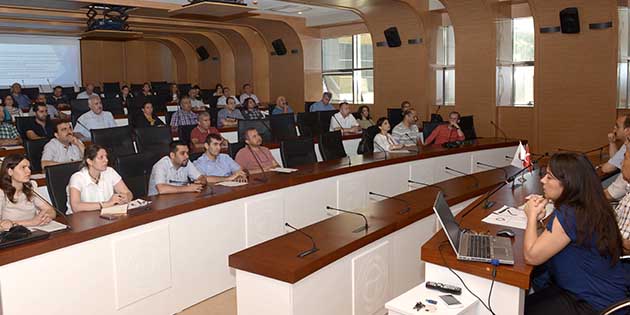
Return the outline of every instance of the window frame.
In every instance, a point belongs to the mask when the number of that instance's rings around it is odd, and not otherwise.
[[[504,105],[496,103],[496,106],[501,107],[520,107],[533,108],[535,105],[535,84],[532,85],[532,99],[531,103],[523,104],[516,102],[516,69],[518,68],[533,67],[534,75],[536,70],[535,61],[535,25],[534,28],[534,60],[518,61],[514,61],[515,50],[515,40],[516,36],[514,24],[514,20],[521,19],[531,19],[533,25],[533,16],[529,17],[519,17],[510,19],[510,32],[511,40],[510,38],[511,51],[510,62],[502,62],[496,67],[499,68],[509,67],[511,72],[510,75],[511,77],[510,100],[509,104]],[[495,93],[498,93],[498,80],[495,84]]]
[[[438,81],[435,82],[435,96],[434,100],[435,106],[455,106],[456,102],[455,95],[455,91],[453,91],[453,102],[447,102],[447,85],[446,78],[448,70],[453,70],[453,80],[454,80],[456,71],[455,58],[455,48],[453,48],[453,64],[449,64],[449,53],[450,47],[448,39],[449,28],[452,29],[453,35],[453,46],[455,45],[453,25],[443,25],[438,27],[441,34],[437,35],[442,37],[442,47],[437,47],[440,51],[439,53],[443,55],[444,64],[438,64],[438,57],[436,51],[436,63],[432,66],[435,72],[434,78],[437,78],[438,72],[441,71],[442,75],[441,83],[442,82],[441,92],[442,92],[441,98],[442,102],[438,103]]]

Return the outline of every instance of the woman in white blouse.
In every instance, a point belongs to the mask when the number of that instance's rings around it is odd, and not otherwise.
[[[95,144],[85,149],[82,169],[71,176],[67,189],[69,197],[68,213],[98,210],[120,204],[125,204],[131,201],[133,197],[131,192],[125,184],[119,174],[112,168],[108,166],[108,160],[106,148]]]
[[[382,117],[378,119],[376,124],[380,130],[380,133],[377,134],[374,139],[374,152],[392,151],[401,149],[405,146],[398,143],[392,136],[389,132],[391,127],[386,117]]]
[[[48,224],[56,216],[54,208],[34,192],[37,188],[36,182],[30,180],[31,173],[29,160],[22,155],[14,154],[5,157],[0,168],[0,230],[5,231],[16,225],[20,225],[28,227],[39,226]]]

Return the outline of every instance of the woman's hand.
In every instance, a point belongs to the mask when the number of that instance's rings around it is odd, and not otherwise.
[[[533,219],[538,220],[542,216],[544,216],[545,212],[545,208],[547,201],[543,196],[537,195],[530,195],[524,209],[526,215],[529,220]]]
[[[41,211],[32,219],[24,222],[22,225],[27,226],[40,226],[45,225],[51,222],[52,218],[50,217],[46,211]]]
[[[106,208],[116,205],[125,203],[125,201],[126,197],[121,194],[114,193],[112,196],[107,202],[103,203],[103,207]]]

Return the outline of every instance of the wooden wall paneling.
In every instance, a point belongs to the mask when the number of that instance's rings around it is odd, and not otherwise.
[[[198,84],[203,88],[214,88],[215,84],[221,81],[221,60],[213,60],[213,57],[220,58],[220,53],[213,41],[204,35],[200,34],[187,34],[181,34],[181,37],[185,38],[191,45],[195,49],[201,46],[205,47],[210,57],[206,60],[201,61],[196,52],[195,53],[196,60],[198,61],[199,75],[199,81],[192,84]]]
[[[189,83],[190,81],[188,73],[190,67],[187,60],[190,54],[185,52],[181,47],[172,41],[168,39],[155,36],[145,35],[145,40],[150,41],[154,41],[159,42],[163,44],[169,48],[176,62],[176,71],[175,80],[180,83]]]
[[[539,148],[529,139],[536,139],[537,131],[533,124],[535,113],[533,109],[529,107],[498,106],[498,116],[496,122],[505,133],[506,138],[515,139],[525,139],[530,142],[530,151],[540,153]],[[497,129],[496,136],[500,138],[505,136]],[[476,120],[474,124],[479,124]]]
[[[235,89],[234,93],[241,93],[242,87],[246,82],[252,85],[255,90],[256,87],[253,81],[253,62],[252,51],[243,37],[238,32],[231,30],[226,29],[222,30],[217,30],[228,42],[233,49],[235,61]]]
[[[126,81],[130,84],[140,84],[148,80],[147,71],[146,48],[146,41],[139,41],[130,41],[125,43],[125,57],[126,55],[124,66],[126,70]]]
[[[148,81],[163,81],[172,82],[176,81],[176,73],[175,60],[169,48],[163,44],[156,42],[144,41],[145,45],[146,61],[145,63],[147,67],[146,70]]]
[[[558,12],[567,7],[578,7],[582,32],[578,34],[565,34],[559,33],[541,34],[536,31],[535,119],[538,124],[538,140],[541,152],[552,150],[558,147],[580,150],[590,149],[606,143],[605,136],[610,130],[616,116],[615,108],[617,91],[616,84],[618,33],[617,1],[613,0],[592,1],[544,0],[529,0],[536,27],[560,25]],[[613,28],[602,30],[589,30],[588,24],[613,21]]]
[[[232,29],[243,37],[248,46],[251,53],[252,63],[252,81],[256,95],[258,96],[260,101],[265,102],[275,102],[277,95],[270,95],[270,58],[265,39],[256,29],[249,27],[237,26]]]
[[[124,76],[124,47],[122,42],[91,40],[81,40],[82,82],[83,86],[91,83],[99,85],[103,82],[113,82],[121,80]]]
[[[220,81],[214,82],[216,83],[221,82],[223,85],[231,88],[235,96],[238,89],[235,88],[236,82],[235,56],[234,49],[222,34],[215,32],[199,32],[199,34],[204,36],[211,40],[218,50],[220,65]]]

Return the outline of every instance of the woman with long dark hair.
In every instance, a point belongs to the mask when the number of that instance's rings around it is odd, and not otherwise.
[[[377,120],[376,126],[377,125],[380,131],[374,138],[374,152],[389,152],[403,149],[404,146],[398,143],[389,133],[391,127],[387,118],[386,117],[382,117]]]
[[[525,305],[525,314],[594,314],[625,298],[628,284],[627,273],[619,259],[622,254],[622,240],[613,210],[605,197],[601,183],[592,164],[583,154],[567,153],[559,153],[552,156],[545,175],[541,180],[545,196],[531,195],[526,205],[527,225],[525,232],[523,248],[525,261],[532,265],[545,265],[550,279],[548,286],[527,297]],[[539,235],[537,231],[537,222],[545,215],[545,205],[552,201],[555,209],[550,217],[545,230]]]
[[[30,226],[38,226],[47,224],[56,216],[55,211],[47,202],[43,200],[34,192],[37,187],[37,183],[30,180],[31,171],[30,168],[30,162],[24,155],[12,154],[5,157],[0,168],[0,230],[6,231],[15,225]]]
[[[244,100],[242,112],[243,117],[247,120],[253,120],[264,119],[264,116],[257,107],[257,105],[254,99],[252,98],[248,98]]]
[[[357,113],[358,118],[357,121],[362,129],[366,129],[370,127],[375,125],[372,119],[370,112],[370,108],[366,105],[363,105],[358,108]]]
[[[93,144],[86,148],[83,159],[83,167],[71,176],[67,189],[69,197],[68,200],[68,213],[87,211],[99,210],[121,204],[126,204],[132,200],[132,194],[118,173],[112,168],[108,166],[108,161],[107,152],[105,148],[97,144]]]

